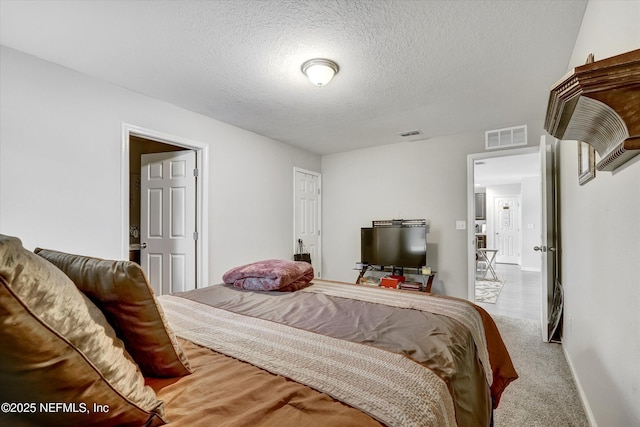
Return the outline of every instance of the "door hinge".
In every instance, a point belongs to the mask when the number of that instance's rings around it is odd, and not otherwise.
[[[194,168],[193,172],[193,176],[196,177],[200,176],[199,175],[199,172],[197,168]]]
[[[194,232],[193,234],[193,238],[194,240],[198,240],[198,232]]]

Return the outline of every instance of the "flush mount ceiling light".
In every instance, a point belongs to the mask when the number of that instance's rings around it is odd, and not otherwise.
[[[329,83],[338,72],[339,68],[338,64],[330,60],[321,58],[317,58],[306,61],[302,64],[301,69],[311,82],[319,87],[321,87]]]

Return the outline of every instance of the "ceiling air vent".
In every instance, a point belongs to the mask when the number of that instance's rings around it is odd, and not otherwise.
[[[407,141],[415,141],[425,139],[425,138],[422,131],[418,130],[411,130],[407,131],[401,132],[396,135],[398,135]]]
[[[411,131],[400,132],[398,135],[404,138],[411,137],[415,136],[422,135],[422,132],[419,130],[409,130]]]
[[[513,127],[487,131],[485,133],[485,145],[486,149],[495,149],[507,147],[520,146],[527,145],[527,128],[526,124],[521,126]]]

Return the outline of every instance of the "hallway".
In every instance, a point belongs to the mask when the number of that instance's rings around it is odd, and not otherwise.
[[[510,317],[532,320],[540,322],[541,316],[541,303],[540,272],[530,271],[522,271],[519,265],[511,264],[496,264],[495,269],[500,280],[506,280],[496,304],[477,302],[475,303],[485,309],[488,313]]]

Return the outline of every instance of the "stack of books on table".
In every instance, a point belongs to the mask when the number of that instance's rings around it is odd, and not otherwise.
[[[422,284],[417,282],[404,282],[399,284],[399,289],[417,291],[421,291],[422,289]]]

